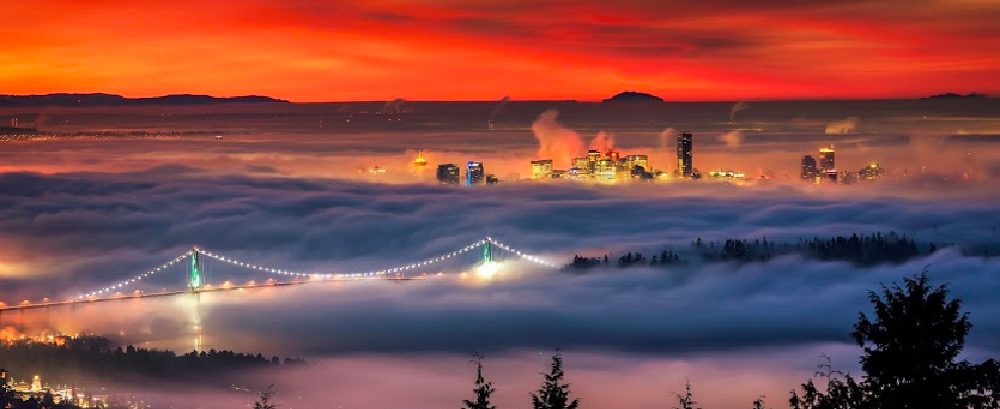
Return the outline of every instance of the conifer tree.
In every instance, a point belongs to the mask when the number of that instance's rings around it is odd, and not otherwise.
[[[558,349],[552,359],[551,369],[550,373],[541,373],[544,377],[545,381],[537,393],[532,393],[532,399],[533,409],[577,409],[579,403],[579,399],[569,400],[570,389],[570,385],[561,383],[564,377],[564,372],[562,368],[563,360],[561,352]]]
[[[695,408],[697,402],[693,400],[693,396],[691,390],[691,383],[688,378],[685,385],[686,392],[683,396],[679,394],[673,393],[678,400],[679,407],[675,407],[672,409],[702,409],[700,408]]]
[[[474,359],[469,361],[477,367],[477,377],[473,391],[476,396],[476,400],[462,400],[466,409],[496,409],[497,407],[492,405],[490,401],[491,396],[496,392],[492,382],[486,382],[483,376],[483,361],[484,357],[477,353],[473,354]]]

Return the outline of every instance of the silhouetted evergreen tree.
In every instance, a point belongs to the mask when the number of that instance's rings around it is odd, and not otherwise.
[[[542,373],[544,377],[544,382],[537,393],[532,393],[532,399],[533,409],[576,409],[579,404],[579,399],[569,400],[570,388],[570,384],[562,384],[564,373],[562,368],[563,364],[563,360],[561,352],[557,350],[555,355],[552,358],[551,370],[548,374]]]
[[[866,392],[851,375],[833,369],[831,359],[825,355],[821,355],[825,360],[824,364],[818,365],[819,370],[814,374],[818,377],[827,379],[826,392],[822,391],[811,379],[801,385],[802,395],[800,396],[795,390],[791,391],[791,396],[789,400],[790,407],[794,409],[856,409],[863,408]]]
[[[874,314],[871,319],[862,312],[852,334],[854,339],[864,350],[861,365],[867,376],[866,385],[869,389],[873,407],[907,409],[927,408],[946,409],[997,408],[1000,403],[1000,373],[996,360],[977,365],[965,361],[956,362],[972,326],[967,313],[961,311],[961,299],[949,299],[947,284],[931,288],[926,268],[919,276],[904,279],[904,285],[882,286],[882,295],[873,291],[869,292],[869,298],[874,307]]]
[[[693,400],[693,396],[691,390],[691,384],[690,380],[686,380],[685,387],[685,394],[681,395],[676,393],[673,393],[678,400],[679,407],[675,407],[672,409],[702,409],[700,408],[695,408],[697,402]]]
[[[871,291],[868,296],[874,307],[872,319],[861,311],[852,336],[864,352],[860,362],[867,378],[862,382],[857,382],[852,377],[830,369],[829,358],[826,365],[819,365],[827,370],[816,375],[828,377],[827,391],[822,391],[810,380],[802,386],[802,396],[793,390],[789,402],[793,409],[993,409],[1000,407],[1000,364],[992,359],[978,365],[965,361],[955,362],[964,347],[964,341],[972,326],[958,299],[949,299],[947,285],[930,287],[926,269],[919,276],[904,279],[904,285],[882,286],[881,294]]]
[[[462,400],[466,409],[496,409],[496,406],[491,405],[490,398],[496,391],[492,382],[486,382],[482,374],[484,357],[476,352],[474,358],[470,362],[476,365],[477,371],[477,377],[473,391],[476,396],[476,401],[466,400]]]

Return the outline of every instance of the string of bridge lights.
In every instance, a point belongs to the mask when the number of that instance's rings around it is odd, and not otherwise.
[[[124,280],[98,290],[83,294],[78,295],[78,299],[84,299],[99,296],[119,289],[127,285],[132,284],[145,278],[153,275],[191,256],[194,250],[191,250],[162,265],[146,272]]]
[[[395,274],[426,266],[452,258],[482,246],[486,243],[486,240],[481,240],[460,249],[440,256],[427,259],[423,261],[393,268],[380,270],[376,270],[364,273],[329,274],[303,273],[264,267],[215,254],[205,250],[198,250],[200,253],[212,258],[218,260],[242,267],[270,273],[280,274],[300,278],[308,277],[314,279],[336,279],[355,278],[376,277],[388,274]]]
[[[316,277],[331,278],[329,274],[325,275],[313,274],[290,271],[260,266],[244,262],[228,257],[215,254],[203,249],[199,249],[198,252],[199,253],[214,259],[234,265],[242,267],[270,273],[280,274],[288,276],[303,277],[307,276]]]
[[[488,236],[485,240],[502,249],[513,253],[523,259],[548,267],[553,268],[557,268],[558,266],[552,263],[546,261],[538,257],[521,252],[521,251],[506,245]]]
[[[551,268],[556,268],[557,266],[540,258],[504,244],[490,237],[488,237],[457,250],[419,262],[382,270],[376,270],[365,273],[327,274],[307,273],[285,270],[261,266],[213,253],[203,249],[190,250],[168,262],[160,266],[143,273],[94,291],[79,295],[78,299],[83,299],[100,296],[117,290],[153,275],[191,256],[196,252],[216,260],[237,266],[274,274],[279,274],[296,278],[329,279],[375,278],[381,276],[400,273],[445,261],[481,247],[489,243],[501,249],[512,253],[525,260]]]

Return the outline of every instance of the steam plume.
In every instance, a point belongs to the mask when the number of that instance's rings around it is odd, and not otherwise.
[[[720,135],[720,140],[726,143],[727,147],[731,149],[735,149],[739,147],[744,138],[742,132],[738,130],[734,130]]]
[[[860,121],[858,117],[850,117],[843,120],[834,122],[827,125],[825,132],[827,134],[847,134],[855,131]]]
[[[590,145],[590,149],[595,149],[601,152],[605,152],[613,150],[614,144],[614,140],[613,136],[609,133],[605,131],[600,131],[595,138],[591,141]]]
[[[552,159],[555,166],[562,167],[568,167],[574,157],[583,151],[584,144],[580,136],[574,131],[564,128],[558,121],[558,110],[547,110],[541,114],[537,120],[532,124],[533,133],[539,143],[538,159]]]
[[[734,121],[735,114],[740,111],[747,109],[748,105],[744,102],[740,101],[735,104],[731,109],[730,116],[730,122]]]

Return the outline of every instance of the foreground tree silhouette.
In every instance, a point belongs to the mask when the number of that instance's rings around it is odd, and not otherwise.
[[[801,385],[803,393],[800,397],[794,389],[789,400],[790,407],[794,409],[853,409],[864,408],[866,391],[851,375],[833,369],[832,359],[824,354],[820,356],[826,361],[817,366],[819,370],[815,373],[816,377],[827,379],[826,392],[821,391],[812,379]]]
[[[691,391],[691,385],[690,380],[686,380],[685,387],[686,392],[683,396],[674,392],[675,397],[678,399],[678,403],[681,407],[675,407],[672,409],[702,409],[700,408],[694,408],[697,403],[693,398]]]
[[[271,384],[263,391],[260,394],[259,400],[254,403],[253,409],[275,409],[279,406],[270,402],[275,392],[272,392],[273,384]]]
[[[561,352],[558,349],[552,359],[551,370],[549,374],[541,373],[544,377],[545,381],[537,393],[532,393],[532,399],[533,409],[576,409],[579,404],[579,399],[569,400],[570,384],[562,384],[564,373],[562,368],[563,360]]]
[[[904,287],[895,284],[891,287],[882,286],[882,295],[870,290],[869,298],[874,306],[874,314],[871,319],[862,312],[852,334],[854,339],[864,350],[861,365],[867,376],[866,383],[873,407],[906,409],[929,408],[945,409],[996,408],[1000,394],[1000,376],[994,359],[978,366],[967,361],[955,362],[962,349],[972,326],[967,313],[961,312],[961,299],[949,299],[947,285],[931,288],[926,269],[917,277],[904,279]]]
[[[753,409],[767,409],[765,406],[765,400],[764,402],[765,396],[760,394],[759,398],[753,401]]]
[[[496,392],[492,382],[486,382],[482,374],[484,357],[477,353],[473,354],[474,359],[469,361],[477,366],[477,377],[474,390],[476,397],[476,401],[466,400],[462,400],[466,409],[496,409],[496,406],[492,406],[490,400],[491,396]]]
[[[864,352],[860,362],[866,377],[862,383],[830,368],[828,357],[825,375],[828,379],[827,392],[822,392],[810,380],[802,385],[803,393],[801,397],[793,390],[789,403],[795,409],[1000,409],[1000,365],[993,359],[978,365],[966,361],[956,362],[972,325],[967,314],[961,311],[961,300],[948,298],[948,286],[930,287],[926,269],[918,276],[904,279],[904,285],[882,286],[881,294],[870,290],[869,298],[875,308],[871,319],[861,311],[852,336]]]

